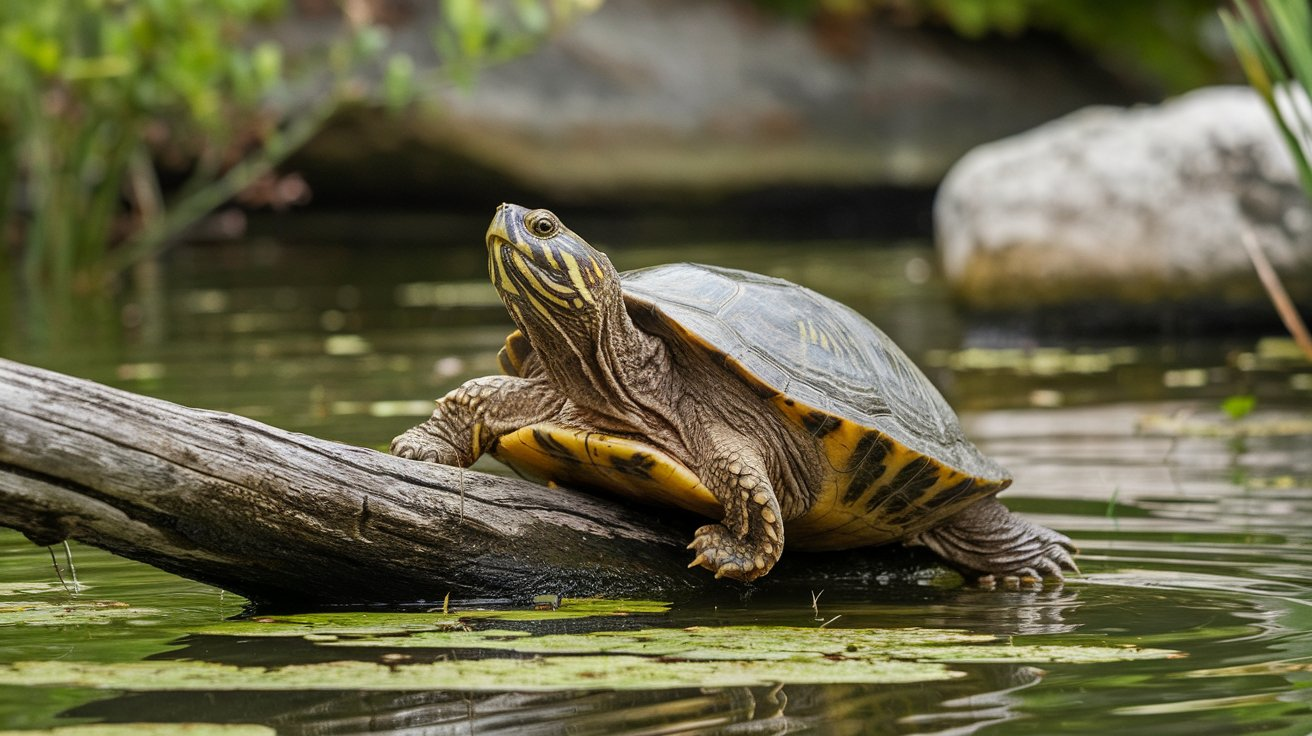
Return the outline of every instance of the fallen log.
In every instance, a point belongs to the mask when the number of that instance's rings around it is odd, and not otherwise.
[[[71,538],[261,602],[303,605],[440,601],[449,593],[454,599],[525,599],[538,594],[672,597],[735,588],[687,565],[691,554],[684,547],[698,521],[515,479],[417,462],[282,430],[232,414],[190,408],[0,359],[0,525],[15,528],[41,546]],[[867,563],[821,569],[800,560],[793,566],[807,584],[872,576]],[[786,566],[770,577],[788,578]]]

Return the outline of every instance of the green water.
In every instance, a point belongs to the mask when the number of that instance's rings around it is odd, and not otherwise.
[[[1019,644],[1135,645],[1177,650],[1183,657],[1094,664],[960,663],[956,679],[915,684],[735,686],[628,689],[382,691],[370,689],[227,691],[143,691],[51,686],[0,686],[0,729],[43,729],[82,723],[261,724],[287,734],[398,733],[813,733],[1152,734],[1312,734],[1312,435],[1297,423],[1312,411],[1312,369],[1287,356],[1282,343],[1246,337],[1196,340],[1046,338],[964,322],[952,311],[924,244],[719,242],[670,245],[657,232],[621,249],[615,223],[575,224],[626,269],[673,260],[697,260],[782,275],[826,292],[868,314],[917,359],[963,414],[969,433],[1018,476],[1009,504],[1077,540],[1083,574],[1056,588],[1026,592],[942,586],[923,558],[889,554],[895,573],[820,594],[782,590],[677,603],[668,611],[605,626],[770,625],[842,628],[934,627],[1007,637]],[[432,399],[470,376],[490,373],[508,322],[484,277],[479,221],[377,221],[304,226],[291,235],[180,249],[111,304],[14,309],[5,318],[0,355],[194,406],[236,412],[296,431],[378,448],[427,413]],[[0,597],[0,611],[17,601],[126,604],[132,614],[98,623],[47,625],[0,623],[0,662],[200,662],[272,667],[346,657],[377,663],[387,650],[318,648],[308,641],[192,634],[244,611],[244,599],[76,544],[72,556],[83,592],[64,592],[47,550],[0,531],[0,584],[41,583],[45,586]],[[1257,395],[1257,432],[1241,438],[1216,410],[1220,399],[1237,393]],[[598,623],[553,622],[550,633],[593,630]]]

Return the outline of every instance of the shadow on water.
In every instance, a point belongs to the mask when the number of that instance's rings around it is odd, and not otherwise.
[[[997,733],[1298,734],[1312,733],[1312,485],[1312,370],[1271,343],[1233,336],[1182,341],[1038,336],[963,324],[952,309],[925,243],[732,241],[666,245],[657,232],[620,246],[616,228],[596,239],[622,269],[686,259],[749,268],[808,284],[868,314],[915,358],[965,416],[966,432],[1017,475],[1005,498],[1013,508],[1076,539],[1083,573],[1061,588],[989,591],[960,586],[921,552],[895,549],[845,553],[862,558],[786,556],[781,565],[844,565],[851,576],[824,592],[769,582],[709,599],[677,602],[667,615],[604,623],[613,627],[772,626],[878,629],[940,628],[996,636],[1019,645],[1129,645],[1176,650],[1182,657],[1099,663],[953,663],[953,679],[911,684],[800,684],[621,689],[388,691],[384,690],[104,691],[84,684],[55,687],[0,686],[0,728],[45,728],[79,722],[264,724],[286,734],[396,733]],[[425,222],[406,225],[409,235],[337,229],[338,241],[312,233],[178,250],[129,290],[101,304],[2,301],[4,356],[194,406],[235,412],[293,430],[376,448],[429,413],[432,399],[471,376],[495,372],[495,355],[510,325],[486,278],[479,223]],[[389,648],[319,647],[311,640],[207,636],[195,630],[242,613],[244,600],[88,548],[76,547],[77,570],[88,591],[74,596],[55,588],[48,553],[5,531],[0,534],[0,585],[38,582],[50,588],[0,596],[0,615],[17,601],[115,600],[155,612],[132,620],[41,626],[0,622],[0,661],[210,662],[267,667],[339,659],[388,663]],[[1240,422],[1218,412],[1219,400],[1236,392],[1257,395],[1258,413]],[[529,628],[534,635],[597,630],[596,620]],[[423,658],[510,656],[502,652],[424,650]]]

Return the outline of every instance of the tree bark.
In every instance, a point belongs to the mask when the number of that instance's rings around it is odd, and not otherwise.
[[[279,429],[233,414],[190,408],[0,358],[0,525],[17,529],[39,546],[71,539],[242,595],[257,603],[303,606],[338,604],[397,604],[484,599],[521,602],[540,594],[677,599],[716,593],[734,596],[764,588],[793,590],[801,603],[808,591],[846,586],[863,594],[873,582],[913,581],[933,558],[923,551],[894,547],[871,553],[787,554],[766,579],[747,586],[686,568],[693,554],[684,547],[703,519],[664,509],[627,507],[614,500],[478,472],[412,461]]]
[[[691,529],[673,528],[645,509],[628,509],[605,499],[472,471],[416,462],[277,429],[240,416],[190,408],[0,359],[0,522],[44,546],[69,538],[264,602],[329,603],[394,603],[478,598],[523,599],[538,594],[631,596],[691,592],[710,584],[709,576],[685,568],[691,554],[683,548]]]

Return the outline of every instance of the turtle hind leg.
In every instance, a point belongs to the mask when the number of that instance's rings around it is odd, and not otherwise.
[[[1063,570],[1079,572],[1071,555],[1077,550],[1069,537],[1031,522],[1011,512],[994,498],[988,498],[968,507],[939,525],[908,540],[907,544],[928,547],[952,566],[976,575],[981,584],[991,584],[997,577],[1006,580],[1045,579],[1063,580]]]

